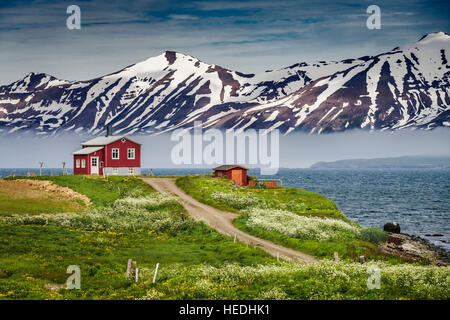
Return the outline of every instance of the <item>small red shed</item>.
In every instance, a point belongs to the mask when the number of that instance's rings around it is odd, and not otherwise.
[[[141,171],[141,144],[125,136],[108,136],[104,137],[98,137],[83,143],[81,149],[73,153],[74,159],[74,174],[95,175],[95,174],[104,175],[140,175]]]
[[[214,176],[216,177],[220,177],[225,176],[232,180],[238,184],[244,186],[248,185],[247,172],[249,169],[239,165],[223,165],[213,169],[214,171]]]

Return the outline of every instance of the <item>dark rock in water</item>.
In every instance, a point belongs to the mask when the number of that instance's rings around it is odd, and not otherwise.
[[[394,222],[389,222],[384,225],[384,231],[394,233],[400,233],[400,225],[398,223]]]
[[[444,235],[440,234],[425,234],[425,236],[432,237],[441,237]]]

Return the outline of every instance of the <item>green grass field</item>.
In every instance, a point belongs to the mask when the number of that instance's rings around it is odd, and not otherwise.
[[[219,234],[202,223],[191,220],[185,213],[177,198],[160,195],[139,179],[126,177],[115,177],[106,181],[100,177],[67,176],[39,177],[70,188],[88,196],[95,206],[87,211],[64,215],[33,215],[19,214],[0,218],[0,299],[450,299],[450,268],[404,264],[397,265],[380,261],[374,261],[363,265],[352,262],[351,257],[340,263],[324,260],[317,264],[302,265],[279,261],[260,250],[235,241],[230,237]],[[347,219],[341,215],[333,203],[316,194],[308,196],[305,191],[300,191],[314,215],[322,215],[313,203],[320,205],[331,215],[346,223]],[[70,264],[81,268],[81,290],[49,290],[57,286],[63,287],[68,276],[65,271]],[[381,290],[372,290],[367,287],[367,266],[375,264],[381,269]],[[141,271],[139,282],[124,277],[128,258],[135,260]],[[312,242],[307,246],[302,242],[303,250],[315,246],[314,252],[334,250],[320,241]],[[306,210],[303,205],[298,206],[293,195],[284,195],[291,200],[284,209]],[[243,202],[238,198],[226,203],[239,213]],[[270,199],[269,190],[258,191],[260,195],[275,207],[277,202]],[[160,264],[156,283],[152,283],[156,263]],[[225,191],[238,189],[226,185],[226,181],[219,181]],[[261,203],[253,196],[245,199],[255,205]],[[200,177],[201,183],[208,185],[209,180]],[[208,201],[220,202],[220,195]],[[347,234],[339,229],[337,235]],[[349,246],[342,244],[347,251]],[[292,241],[298,239],[287,237]]]
[[[140,275],[143,282],[136,283],[124,277],[128,258],[135,260],[140,268],[152,268],[159,262],[161,272],[178,265],[187,266],[207,265],[218,266],[227,263],[237,263],[241,265],[251,265],[264,264],[275,260],[260,250],[245,246],[208,228],[204,224],[192,221],[184,215],[184,209],[176,200],[163,198],[146,184],[137,178],[115,177],[106,181],[99,177],[65,176],[51,176],[38,179],[48,179],[62,186],[68,186],[91,197],[97,207],[86,213],[81,213],[63,217],[59,216],[52,217],[47,220],[38,215],[15,215],[0,223],[0,298],[7,299],[135,299],[146,295],[149,284],[144,284],[145,274]],[[68,265],[79,265],[82,275],[82,290],[62,290],[55,292],[48,291],[44,286],[50,284],[64,284],[67,278],[66,269]],[[133,205],[126,205],[126,201],[133,197],[156,199],[144,204],[142,208],[137,208]],[[124,204],[115,201],[124,198]]]
[[[216,233],[211,233],[202,226],[198,225],[188,232],[173,237],[165,233],[143,232],[127,232],[89,231],[58,227],[52,224],[47,226],[27,225],[14,225],[0,224],[1,239],[0,246],[0,298],[13,299],[134,299],[147,294],[148,286],[125,278],[127,260],[131,258],[136,261],[139,268],[154,268],[156,263],[160,263],[160,270],[172,269],[174,264],[192,266],[204,264],[218,267],[224,263],[236,263],[243,265],[263,264],[272,260],[261,252],[238,243],[234,243]],[[53,293],[44,288],[44,284],[64,284],[67,278],[66,269],[70,265],[78,265],[81,270],[81,280],[82,290],[62,290],[58,293]],[[141,274],[141,281],[147,281],[146,276]]]

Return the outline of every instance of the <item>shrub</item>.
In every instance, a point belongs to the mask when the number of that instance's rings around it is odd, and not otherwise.
[[[221,202],[236,209],[245,209],[251,207],[259,206],[265,203],[263,199],[259,198],[249,195],[241,195],[237,193],[233,193],[213,192],[210,197],[217,202]]]
[[[303,202],[299,201],[291,201],[284,203],[280,203],[279,206],[280,209],[298,213],[301,212],[301,213],[305,213],[307,209],[307,205]]]
[[[187,228],[193,221],[189,219],[184,221],[181,216],[182,208],[175,198],[155,193],[145,198],[128,198],[116,200],[112,206],[95,208],[86,213],[75,214],[60,216],[39,216],[15,215],[6,219],[8,222],[16,224],[33,224],[44,225],[47,221],[65,227],[77,228],[87,230],[106,230],[110,231],[131,230],[133,231],[141,229],[146,230],[176,232]],[[169,203],[170,208],[166,208]]]
[[[288,299],[288,297],[286,293],[282,290],[276,287],[272,288],[269,289],[269,290],[261,292],[259,296],[258,295],[258,299],[265,300],[284,300]]]
[[[63,226],[92,230],[106,230],[110,231],[129,230],[135,231],[139,229],[159,231],[175,231],[181,229],[183,222],[180,215],[172,213],[168,211],[161,210],[151,211],[145,209],[132,207],[120,204],[115,204],[114,206],[95,209],[86,214],[82,215],[78,214],[64,217],[56,217],[53,221]]]
[[[362,240],[371,242],[376,244],[380,242],[386,242],[387,240],[387,233],[384,231],[380,229],[376,228],[363,228],[361,231],[361,236]]]
[[[123,199],[119,199],[114,202],[117,204],[132,206],[139,208],[144,208],[148,210],[154,210],[167,207],[173,206],[177,206],[179,203],[175,197],[163,195],[159,193],[155,193],[150,196],[140,197],[141,198],[132,197],[128,197]]]
[[[252,266],[241,266],[234,264],[228,264],[218,267],[203,265],[193,267],[189,266],[173,265],[169,268],[161,269],[159,277],[165,281],[157,282],[156,287],[150,287],[143,299],[264,299],[438,299],[450,299],[450,267],[403,265],[391,265],[381,262],[364,264],[324,260],[319,264],[291,264],[287,263]],[[367,285],[367,280],[371,273],[369,268],[375,265],[380,268],[381,282],[381,290],[370,290]],[[151,284],[151,276],[146,282]]]
[[[341,220],[325,218],[311,217],[301,216],[288,211],[268,209],[252,209],[247,212],[247,226],[251,228],[254,227],[276,232],[299,239],[310,240],[337,240],[347,238],[360,238],[360,228],[356,226]]]
[[[45,225],[48,221],[46,217],[42,215],[38,215],[20,214],[21,215],[16,214],[9,217],[5,217],[4,220],[11,223],[21,225]]]
[[[263,182],[259,182],[261,181],[257,182],[256,181],[255,188],[260,189],[267,189],[267,187],[265,183]]]

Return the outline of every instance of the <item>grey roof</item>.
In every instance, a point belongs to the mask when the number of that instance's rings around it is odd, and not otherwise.
[[[81,144],[83,146],[92,146],[107,145],[114,142],[124,138],[135,143],[140,144],[141,144],[125,136],[110,136],[106,137],[97,137]]]
[[[247,170],[249,169],[240,165],[222,165],[213,169],[214,170],[226,170],[224,171],[237,167]]]
[[[104,148],[105,147],[87,147],[80,150],[73,152],[74,155],[85,155],[90,154],[94,152],[98,151]]]

